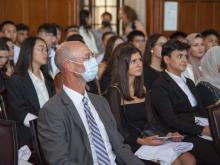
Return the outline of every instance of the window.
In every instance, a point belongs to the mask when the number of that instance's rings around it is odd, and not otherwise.
[[[92,14],[92,25],[93,29],[96,29],[101,26],[101,15],[106,11],[112,14],[112,27],[113,31],[119,32],[119,28],[118,11],[120,6],[122,6],[123,2],[123,0],[84,0],[83,5],[83,9],[88,9]]]

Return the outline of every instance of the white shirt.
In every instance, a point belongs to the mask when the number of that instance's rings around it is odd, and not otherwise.
[[[192,66],[191,64],[188,64],[185,71],[183,73],[184,76],[190,79],[195,83],[195,79],[193,71]]]
[[[40,73],[41,75],[41,79],[36,76],[29,70],[28,71],[29,75],[32,81],[37,94],[38,100],[39,100],[40,108],[42,108],[45,103],[49,100],[49,95],[45,84],[45,80],[43,75],[41,71]]]
[[[93,53],[97,54],[99,53],[98,50],[96,43],[95,38],[93,34],[89,29],[87,34],[87,32],[84,27],[81,26],[79,30],[79,34],[82,36],[84,41],[88,47]]]
[[[19,47],[16,45],[14,45],[14,55],[13,60],[14,64],[16,64],[18,60],[20,51],[20,47]]]
[[[98,165],[98,162],[94,145],[92,139],[91,133],[88,125],[86,116],[84,110],[83,101],[82,101],[84,96],[77,92],[63,85],[63,88],[66,93],[72,101],[77,110],[85,128],[88,135],[88,138],[90,143],[91,151],[92,151],[93,163],[94,165]],[[90,100],[86,92],[85,90],[85,97],[87,97],[88,99],[88,104],[90,108],[92,114],[95,119],[96,122],[100,131],[100,133],[103,139],[108,155],[111,162],[111,165],[116,165],[115,159],[116,157],[112,150],[112,147],[110,142],[105,128],[98,114]]]
[[[186,83],[186,79],[183,75],[179,76],[175,75],[176,74],[171,73],[166,70],[166,74],[167,72],[168,74],[178,85],[187,96],[189,101],[190,101],[191,106],[194,107],[197,105],[197,101],[196,99],[188,87]]]
[[[55,63],[55,58],[54,60],[55,56],[55,53],[57,53],[53,50],[55,49],[50,48],[48,54],[49,57],[48,61],[49,59],[48,63],[50,63],[49,66],[50,64],[52,68],[51,69],[53,70],[50,70],[50,74],[52,77],[53,79],[58,72],[59,72],[57,67]]]
[[[41,109],[42,107],[49,99],[49,95],[45,84],[45,80],[43,75],[41,71],[40,73],[41,75],[41,79],[35,76],[32,72],[33,71],[28,70],[28,73],[31,79],[34,86],[35,90],[37,94],[38,99],[40,106]],[[30,127],[29,122],[32,120],[36,119],[37,117],[36,115],[29,113],[27,113],[26,118],[25,116],[24,122],[23,122],[25,126]]]

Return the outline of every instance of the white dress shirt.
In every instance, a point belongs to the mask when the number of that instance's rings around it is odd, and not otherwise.
[[[19,47],[16,45],[14,45],[14,55],[13,60],[14,64],[16,64],[18,60],[20,51],[20,47]]]
[[[79,33],[83,38],[84,41],[88,47],[93,53],[97,54],[99,53],[98,50],[95,39],[94,34],[89,30],[88,29],[88,33],[85,28],[81,26],[79,29]]]
[[[84,111],[83,98],[85,96],[86,97],[88,98],[88,104],[90,108],[92,114],[95,120],[100,131],[100,133],[103,139],[107,152],[108,155],[111,162],[111,165],[116,165],[115,159],[116,157],[112,150],[112,147],[108,137],[108,135],[104,126],[95,108],[91,102],[85,90],[84,96],[75,91],[63,85],[63,88],[66,93],[72,101],[77,110],[85,128],[88,135],[88,138],[90,143],[91,151],[92,151],[93,163],[94,165],[98,165],[98,162],[96,154],[95,147],[93,143],[91,133],[88,125],[86,116]]]
[[[190,79],[195,83],[195,77],[193,72],[192,65],[190,64],[188,64],[185,71],[183,73],[184,76]]]
[[[45,103],[49,100],[49,95],[45,84],[45,80],[43,75],[42,72],[40,72],[41,76],[41,78],[39,78],[32,73],[32,71],[28,70],[28,73],[31,79],[34,86],[35,90],[37,94],[38,99],[40,106],[41,109]],[[30,126],[29,123],[32,120],[36,119],[37,117],[36,115],[29,113],[28,113],[25,118],[24,121],[24,125],[28,127]]]
[[[168,74],[178,85],[187,96],[189,101],[190,101],[191,106],[194,107],[197,105],[197,101],[195,97],[190,90],[186,83],[186,79],[183,75],[179,76],[175,75],[176,74],[171,73],[166,70],[166,74],[167,72]]]
[[[55,52],[56,53],[54,49],[50,48],[48,54],[49,59],[48,57],[49,62],[48,60],[49,65],[51,65],[50,75],[51,75],[53,79],[55,76],[59,71],[55,63],[55,58],[54,60],[55,56]]]
[[[38,100],[39,100],[40,108],[42,108],[45,103],[49,100],[49,95],[45,84],[45,80],[43,75],[42,72],[40,72],[41,76],[41,78],[39,78],[33,74],[29,69],[28,71],[29,75],[32,81],[37,94]]]

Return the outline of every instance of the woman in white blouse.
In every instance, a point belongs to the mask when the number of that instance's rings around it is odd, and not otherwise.
[[[46,43],[43,39],[36,37],[29,37],[22,43],[19,58],[15,68],[15,74],[10,78],[6,84],[7,94],[7,101],[10,112],[11,119],[17,121],[19,146],[26,144],[31,145],[31,141],[29,128],[29,121],[37,118],[39,110],[49,99],[51,97],[55,94],[55,90],[53,80],[48,73],[46,65],[48,61],[48,53]]]
[[[91,15],[88,10],[81,10],[80,13],[80,24],[79,33],[83,38],[84,41],[88,47],[94,54],[98,54],[99,53],[98,50],[95,39],[94,35],[91,29],[91,25],[92,21]]]

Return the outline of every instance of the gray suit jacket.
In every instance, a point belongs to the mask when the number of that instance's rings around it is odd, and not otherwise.
[[[85,128],[81,119],[74,105],[66,93],[62,90],[60,94],[55,96],[48,101],[42,109],[39,114],[38,123],[38,134],[41,146],[44,154],[49,164],[56,165],[92,165],[93,163],[92,155],[89,140]],[[109,106],[107,102],[103,97],[89,93],[88,94],[90,99],[97,111],[106,129],[110,142],[112,146],[112,149],[116,156],[116,160],[118,164],[135,165],[143,165],[144,163],[139,160],[136,156],[134,156],[130,149],[127,145],[123,144],[123,140],[122,136],[118,132],[115,120],[112,115]]]

